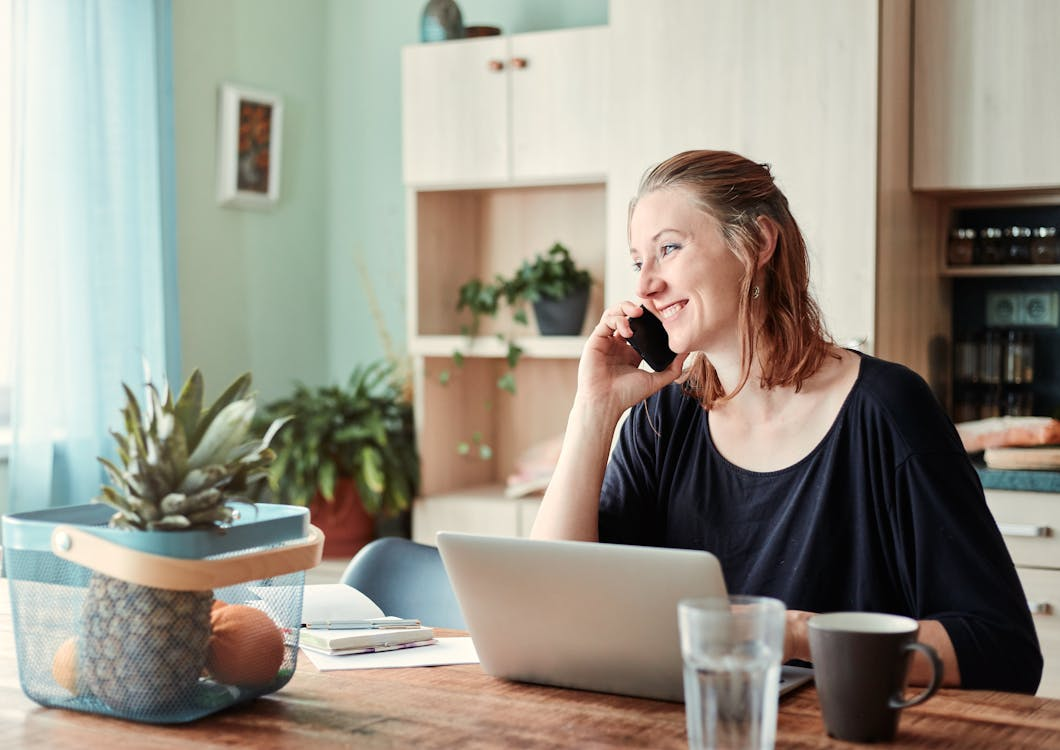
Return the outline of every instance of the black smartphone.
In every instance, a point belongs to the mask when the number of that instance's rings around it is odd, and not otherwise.
[[[671,351],[668,345],[668,336],[664,327],[660,320],[642,304],[643,314],[639,317],[628,317],[634,335],[626,340],[641,356],[646,363],[656,372],[664,370],[669,366],[676,356],[675,352]]]

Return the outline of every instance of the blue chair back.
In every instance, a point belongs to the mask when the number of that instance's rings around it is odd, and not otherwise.
[[[385,614],[406,618],[419,618],[426,626],[466,630],[466,625],[437,548],[398,537],[382,537],[371,542],[360,550],[349,563],[341,578],[341,582],[356,588],[375,602]]]

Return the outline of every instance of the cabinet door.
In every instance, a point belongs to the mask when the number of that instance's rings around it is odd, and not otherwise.
[[[1060,27],[1060,4],[1052,0],[934,0],[915,4],[914,38],[913,187],[919,189],[995,189],[1060,186],[1060,79],[1057,75],[1057,31]]]
[[[508,153],[507,64],[508,39],[498,37],[407,46],[402,49],[403,154],[404,180],[408,185],[455,185],[496,182],[508,177]]]
[[[794,3],[772,0],[613,0],[611,4],[611,73],[613,110],[607,116],[611,139],[608,150],[614,164],[609,201],[610,253],[625,247],[626,205],[644,168],[687,148],[733,150],[761,162],[768,162],[807,239],[811,258],[811,280],[829,326],[839,343],[870,337],[865,350],[872,351],[875,299],[878,5],[874,0],[804,0]],[[609,291],[630,284],[626,262],[609,265]]]
[[[511,37],[511,60],[509,67],[511,96],[512,177],[517,180],[553,179],[568,176],[602,175],[605,170],[603,136],[606,79],[607,31],[603,26],[550,32],[522,34]]]

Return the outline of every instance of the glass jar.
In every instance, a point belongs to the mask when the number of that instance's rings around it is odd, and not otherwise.
[[[1034,337],[1030,332],[1010,330],[1006,333],[1002,369],[1002,379],[1004,383],[1013,384],[1025,384],[1033,382],[1034,376]]]
[[[957,228],[952,230],[947,249],[947,264],[953,266],[971,265],[974,261],[974,255],[976,231],[970,228]]]
[[[1000,383],[1002,355],[1002,341],[999,331],[990,329],[983,334],[978,347],[978,370],[977,379],[979,383],[996,384]]]
[[[1033,228],[1030,245],[1030,259],[1033,264],[1055,264],[1060,262],[1060,248],[1058,248],[1057,233],[1056,227],[1043,227]]]
[[[1000,416],[1005,416],[1024,417],[1033,415],[1033,394],[1028,390],[1009,389],[1003,395],[1001,401]]]
[[[1011,226],[1003,229],[1003,262],[1010,264],[1025,264],[1030,262],[1030,243],[1031,231],[1029,227]]]
[[[954,350],[954,369],[955,379],[961,383],[973,383],[978,381],[978,343],[975,336],[970,333],[963,333],[958,336]]]
[[[954,406],[953,421],[956,423],[972,421],[979,419],[979,404],[974,389],[966,386],[956,390],[954,401]]]
[[[981,230],[979,234],[978,255],[978,263],[986,265],[997,265],[1003,262],[1004,254],[1002,246],[1002,232],[1000,228],[994,227],[989,227]]]
[[[979,419],[986,419],[1001,416],[1001,394],[995,388],[981,394],[981,399],[979,403],[979,411],[978,415]]]

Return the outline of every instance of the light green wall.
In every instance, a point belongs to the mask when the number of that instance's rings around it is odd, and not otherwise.
[[[405,352],[405,271],[404,192],[401,180],[400,46],[418,41],[423,0],[174,0],[174,48],[178,181],[178,233],[183,367],[201,367],[212,392],[250,368],[264,399],[284,394],[295,379],[316,383],[343,380],[354,365],[381,357],[387,352],[364,292],[366,284],[378,300],[382,325],[398,356]],[[214,199],[216,88],[224,80],[279,92],[285,99],[281,204],[270,214],[219,208]],[[467,25],[494,25],[509,33],[607,23],[607,0],[457,0]],[[361,257],[367,278],[363,280],[355,256]]]
[[[323,40],[326,20],[320,3],[304,4],[278,0],[176,0],[173,4],[178,253],[183,369],[202,368],[209,392],[217,393],[241,372],[250,370],[264,399],[285,393],[294,377],[312,382],[324,380],[328,369],[326,275],[327,208],[325,204],[326,152],[321,148],[325,128]],[[284,111],[281,196],[278,207],[269,213],[218,207],[215,197],[216,94],[221,82],[232,82],[277,92],[284,98]]]

